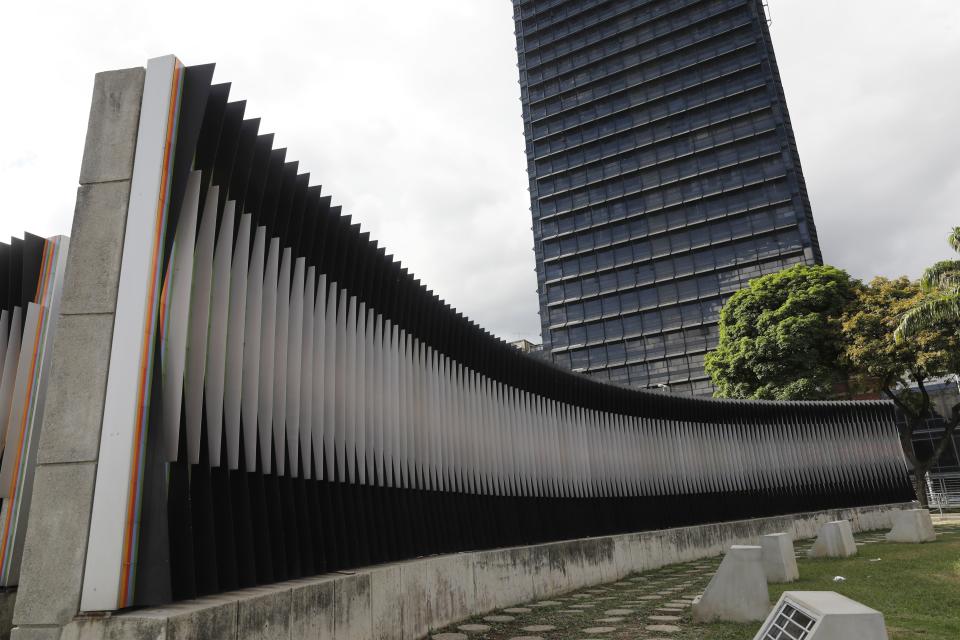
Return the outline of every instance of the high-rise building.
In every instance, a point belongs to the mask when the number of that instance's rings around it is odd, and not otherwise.
[[[712,389],[703,367],[704,355],[718,343],[718,313],[724,301],[751,279],[798,263],[819,264],[821,255],[762,0],[513,0],[544,348],[558,364],[616,383],[704,394]]]

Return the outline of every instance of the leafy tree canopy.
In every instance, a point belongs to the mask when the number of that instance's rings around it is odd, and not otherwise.
[[[895,331],[905,314],[929,301],[930,295],[924,291],[920,284],[903,277],[892,280],[878,277],[867,286],[859,289],[856,302],[843,317],[842,326],[843,338],[846,344],[845,357],[851,368],[851,378],[863,391],[876,391],[893,390],[960,371],[960,320],[943,320],[936,324],[916,328],[908,340],[895,340]]]
[[[711,376],[719,397],[809,400],[831,398],[834,394],[834,385],[846,377],[841,357],[844,351],[841,333],[841,316],[856,297],[859,284],[844,271],[834,267],[797,265],[782,271],[752,280],[748,287],[735,293],[721,310],[719,347],[706,357],[706,370]]]

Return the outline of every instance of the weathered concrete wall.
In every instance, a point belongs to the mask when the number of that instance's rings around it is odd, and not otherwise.
[[[633,572],[650,570],[672,563],[719,555],[733,544],[757,544],[761,534],[788,532],[796,539],[814,538],[821,524],[836,519],[850,519],[855,531],[887,529],[891,524],[891,511],[912,508],[911,504],[821,512],[586,539],[531,546],[434,557],[287,582],[268,587],[249,589],[163,607],[120,614],[109,618],[76,619],[64,628],[63,640],[123,639],[178,640],[185,638],[261,640],[415,640],[436,629],[472,616],[595,584],[616,580]]]
[[[61,627],[72,620],[78,610],[94,486],[124,233],[145,72],[140,68],[101,73],[96,76],[73,224],[57,333],[53,345],[50,385],[45,406],[31,506],[13,620],[15,640],[46,640],[60,637]]]

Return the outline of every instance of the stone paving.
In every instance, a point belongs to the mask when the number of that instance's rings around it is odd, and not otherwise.
[[[700,594],[719,564],[720,558],[711,558],[630,576],[615,583],[586,588],[547,600],[537,601],[488,613],[434,632],[430,637],[434,640],[619,640],[629,638],[657,639],[669,637],[683,626],[693,597]]]
[[[616,582],[582,589],[555,597],[487,613],[434,632],[429,637],[433,640],[660,640],[684,637],[693,630],[690,608],[694,598],[700,595],[719,565],[721,556],[670,566],[640,574],[634,574]],[[855,535],[857,544],[884,542],[884,531]],[[798,558],[805,557],[814,540],[795,542],[795,551]]]

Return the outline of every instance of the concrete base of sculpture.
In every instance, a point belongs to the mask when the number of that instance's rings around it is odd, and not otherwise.
[[[917,543],[936,541],[936,534],[934,530],[930,512],[925,509],[913,509],[894,513],[892,519],[892,530],[885,535],[888,542]]]
[[[16,588],[13,588],[0,591],[0,640],[7,640],[10,636],[10,632],[12,628],[12,623],[13,611],[17,594]]]
[[[776,635],[778,627],[794,631],[792,637],[802,637],[806,640],[888,640],[883,614],[835,592],[789,591],[783,594],[771,614],[753,640],[761,640],[773,637],[789,637]],[[800,631],[807,632],[800,636]]]
[[[792,537],[785,532],[760,536],[763,566],[768,583],[788,583],[799,579],[799,572],[796,561]]]
[[[770,609],[769,595],[762,560],[762,547],[736,545],[731,547],[702,595],[692,606],[693,619],[698,622],[724,621],[739,622],[761,621],[765,619]]]
[[[857,548],[854,539],[850,522],[845,520],[826,522],[820,529],[816,541],[808,553],[808,557],[813,558],[836,557],[849,557],[857,554]]]

